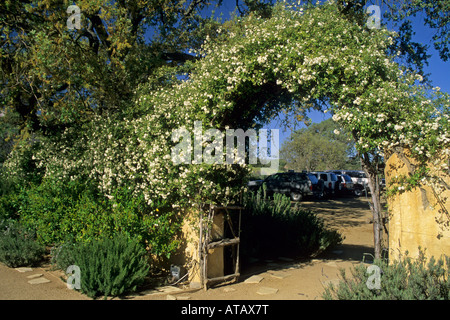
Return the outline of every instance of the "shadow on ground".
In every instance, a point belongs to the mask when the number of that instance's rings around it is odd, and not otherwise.
[[[341,198],[318,201],[305,201],[298,204],[302,207],[311,210],[324,219],[327,224],[332,225],[337,228],[342,228],[357,227],[362,225],[368,223],[368,212],[370,212],[369,199],[362,197],[345,197]]]

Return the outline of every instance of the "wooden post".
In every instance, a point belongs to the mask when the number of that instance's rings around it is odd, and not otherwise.
[[[212,282],[232,280],[239,278],[239,255],[240,239],[241,219],[242,207],[235,206],[221,207],[210,206],[210,210],[208,214],[206,229],[204,231],[203,227],[204,221],[200,219],[201,223],[200,230],[200,241],[199,248],[201,260],[201,277],[204,290],[208,290],[208,283]],[[220,248],[226,246],[233,246],[232,255],[233,253],[234,272],[233,274],[218,276],[212,278],[208,278],[208,260],[209,250]],[[232,238],[225,238],[225,233],[221,237],[223,238],[211,242],[211,229],[210,222],[214,221],[215,211],[220,209],[225,210],[227,215],[226,218],[232,234]],[[233,224],[229,214],[228,209],[239,210],[238,223],[238,231],[234,230]]]
[[[199,243],[198,248],[199,266],[200,276],[201,286],[204,286],[204,279],[203,264],[204,266],[203,259],[203,234],[203,215],[201,211],[202,210],[199,210],[200,214],[199,229]]]

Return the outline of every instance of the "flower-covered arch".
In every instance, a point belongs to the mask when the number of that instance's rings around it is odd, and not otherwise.
[[[174,169],[177,177],[185,177],[193,183],[192,190],[211,199],[211,192],[215,200],[235,194],[227,188],[234,185],[230,182],[242,172],[242,166],[213,165],[209,166],[192,165],[172,167],[168,156],[174,144],[169,133],[179,127],[194,128],[194,121],[202,121],[204,128],[241,128],[245,130],[259,123],[266,121],[282,109],[296,115],[301,115],[310,107],[320,108],[326,105],[334,118],[353,134],[358,150],[361,154],[375,150],[381,152],[398,144],[413,143],[419,140],[408,136],[411,112],[420,119],[438,112],[413,84],[420,77],[404,72],[386,53],[394,35],[385,29],[369,29],[343,17],[334,4],[329,4],[307,9],[277,5],[271,18],[265,20],[253,15],[234,22],[217,31],[218,36],[205,42],[202,52],[196,53],[203,58],[194,63],[188,79],[154,93],[142,95],[136,103],[147,110],[147,116],[137,120],[134,124],[142,136],[148,166],[154,168],[156,162],[160,167],[157,172],[163,172],[169,167]],[[431,127],[437,131],[448,126],[448,114],[442,113],[442,117]],[[169,190],[181,190],[177,188],[172,189],[164,174],[160,179]],[[206,172],[215,172],[213,180],[207,180],[209,176]],[[415,107],[424,104],[430,107],[426,110]],[[449,135],[445,133],[441,138],[448,142]],[[242,183],[237,182],[235,191],[240,190]],[[405,135],[399,135],[400,125],[404,130]],[[187,193],[187,181],[181,189]]]

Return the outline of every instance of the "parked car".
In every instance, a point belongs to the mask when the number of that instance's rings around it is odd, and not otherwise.
[[[287,195],[294,201],[301,201],[304,197],[313,195],[313,188],[311,180],[305,172],[302,173],[290,171],[290,172],[277,173],[269,176],[262,180],[249,181],[248,187],[252,190],[258,190],[265,183],[266,191],[268,196],[273,196],[274,193],[281,193]]]
[[[368,178],[363,170],[333,170],[329,172],[331,172],[338,174],[345,174],[351,177],[354,187],[354,193],[356,196],[360,196],[369,191],[368,180]]]
[[[255,191],[258,190],[261,185],[262,185],[263,181],[262,179],[257,179],[259,180],[251,180],[249,181],[247,187],[248,185],[248,187],[251,191]]]
[[[311,172],[311,174],[315,175],[318,179],[323,181],[324,183],[324,196],[329,197],[330,197],[336,194],[338,189],[339,184],[338,179],[335,173],[331,172]]]
[[[345,174],[338,174],[337,177],[339,182],[339,186],[338,189],[340,194],[345,195],[353,195],[354,193],[354,185],[352,179],[349,175]]]
[[[307,175],[310,180],[312,184],[312,191],[315,198],[319,199],[323,199],[325,195],[325,191],[324,181],[320,179],[318,179],[315,175],[311,173],[307,173]]]

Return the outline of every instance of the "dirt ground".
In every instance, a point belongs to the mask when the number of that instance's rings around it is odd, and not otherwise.
[[[328,252],[311,259],[299,261],[289,260],[282,257],[271,261],[256,261],[242,269],[241,277],[236,282],[223,285],[218,285],[207,290],[191,290],[181,287],[175,292],[170,291],[158,292],[151,290],[143,291],[123,299],[130,300],[166,300],[170,299],[183,300],[321,300],[324,288],[328,283],[338,281],[340,268],[349,269],[353,265],[361,262],[366,254],[373,254],[373,225],[370,221],[371,215],[368,201],[365,197],[355,198],[350,197],[319,201],[303,201],[300,205],[312,209],[325,219],[327,225],[340,231],[345,238],[342,244]],[[0,300],[88,300],[89,298],[74,290],[68,289],[65,282],[61,280],[61,272],[52,270],[47,266],[35,268],[30,272],[21,273],[0,263]],[[39,274],[51,282],[30,285],[28,276]],[[249,283],[245,282],[252,276],[259,276],[259,283]]]

